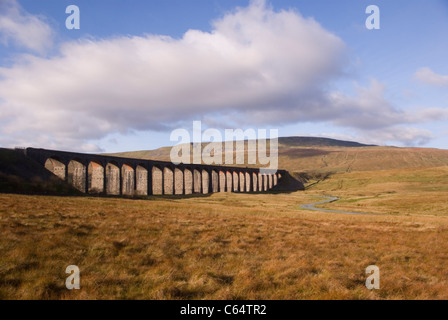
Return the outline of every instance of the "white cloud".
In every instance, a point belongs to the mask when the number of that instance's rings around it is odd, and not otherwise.
[[[369,89],[357,85],[356,95],[352,97],[340,92],[335,92],[330,95],[330,103],[333,109],[337,114],[333,115],[333,121],[336,125],[352,127],[365,130],[382,128],[397,124],[402,122],[404,112],[394,107],[388,100],[384,98],[385,86],[376,80],[372,80]]]
[[[432,107],[429,107],[425,108],[420,108],[420,110],[415,112],[415,113],[408,116],[409,122],[416,123],[420,123],[427,122],[444,120],[448,119],[448,109]]]
[[[28,13],[23,10],[16,0],[2,0],[0,3],[0,40],[4,45],[8,45],[11,42],[18,46],[40,53],[44,53],[48,48],[52,46],[53,40],[52,38],[53,32],[50,26],[40,17]]]
[[[425,67],[417,70],[414,76],[415,79],[426,84],[437,86],[448,86],[448,75],[443,75],[437,74],[429,68]]]
[[[336,125],[361,130],[383,129],[409,121],[409,115],[395,108],[383,96],[386,88],[374,79],[369,88],[358,87],[356,96],[352,97],[329,89],[334,81],[342,76],[348,63],[345,44],[341,39],[324,29],[315,20],[305,18],[293,10],[277,12],[265,6],[264,1],[255,1],[245,8],[239,8],[214,22],[211,32],[188,30],[180,40],[165,36],[152,35],[68,42],[61,44],[59,54],[50,58],[27,56],[10,68],[0,68],[0,138],[0,144],[15,144],[89,151],[96,149],[88,142],[116,132],[126,133],[136,130],[161,130],[178,127],[184,121],[204,119],[213,124],[230,125],[277,125],[310,121],[316,122],[329,121]],[[37,41],[45,48],[45,41]],[[411,135],[406,132],[405,141]]]
[[[0,68],[0,99],[3,123],[1,130],[3,135],[27,138],[31,141],[40,137],[45,137],[57,144],[67,143],[67,139],[97,139],[116,131],[125,132],[131,130],[162,129],[176,125],[179,121],[198,118],[211,113],[242,112],[248,110],[264,112],[279,108],[291,109],[297,106],[291,101],[300,100],[315,101],[322,94],[321,86],[342,74],[345,46],[342,40],[324,29],[312,19],[306,19],[294,11],[275,12],[262,3],[252,3],[248,8],[240,8],[214,22],[211,33],[189,29],[179,41],[166,36],[150,35],[143,37],[120,37],[96,41],[86,40],[61,44],[60,55],[50,58],[30,57],[10,68]]]
[[[432,132],[428,130],[397,125],[381,129],[367,130],[356,130],[352,133],[345,133],[329,132],[305,134],[301,133],[296,135],[301,136],[308,136],[332,138],[339,140],[352,141],[365,144],[386,145],[408,146],[408,147],[425,145],[435,137]]]
[[[435,137],[432,132],[428,130],[410,127],[400,126],[393,126],[380,130],[364,131],[360,133],[362,137],[362,140],[368,141],[371,143],[381,145],[385,142],[399,143],[400,145],[409,146],[422,146],[426,144]]]

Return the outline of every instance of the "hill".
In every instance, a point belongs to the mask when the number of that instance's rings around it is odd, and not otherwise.
[[[376,146],[372,145],[362,144],[357,142],[340,140],[328,138],[320,137],[307,137],[293,136],[291,137],[281,137],[278,139],[280,144],[286,147],[288,146],[319,147],[359,147]]]
[[[428,148],[404,148],[368,145],[359,143],[325,138],[307,137],[284,137],[278,139],[279,168],[288,170],[292,173],[302,173],[323,175],[333,173],[413,168],[435,167],[448,165],[448,150]],[[112,154],[117,156],[148,159],[153,159],[169,161],[171,147],[165,147],[154,150],[124,152]],[[203,146],[208,144],[203,142]],[[245,150],[247,155],[247,146]]]

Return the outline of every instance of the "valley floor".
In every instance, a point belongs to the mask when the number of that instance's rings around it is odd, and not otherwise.
[[[320,206],[327,209],[348,211],[363,212],[391,215],[430,216],[439,216],[448,217],[448,166],[442,167],[417,168],[355,172],[332,175],[329,179],[319,182],[309,189],[308,193],[331,195],[339,197],[338,201]]]
[[[356,188],[355,177],[340,176],[320,183],[308,191],[288,194],[218,194],[194,197],[151,197],[145,199],[39,196],[0,194],[0,299],[296,299],[448,299],[448,217],[443,211],[443,202],[421,196],[419,200],[434,209],[420,212],[413,202],[403,209],[388,198],[399,194],[388,189],[377,191],[366,181],[364,195]],[[299,208],[303,204],[316,202],[317,197],[324,195],[341,196],[341,201],[324,206],[363,211],[377,210],[381,215],[350,215],[315,212]],[[65,286],[65,268],[76,264],[81,270],[81,290],[67,290]],[[380,267],[380,290],[369,290],[365,287],[366,269],[370,264]],[[428,190],[427,195],[436,192],[444,194],[443,190]],[[402,190],[401,197],[413,197]],[[346,186],[355,183],[353,188]]]

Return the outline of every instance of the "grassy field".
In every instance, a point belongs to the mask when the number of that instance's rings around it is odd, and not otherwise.
[[[361,209],[370,211],[381,206],[374,201],[359,199],[351,203],[357,197],[375,198],[377,191],[386,208],[395,208],[387,200],[387,192],[400,190],[401,195],[414,191],[405,189],[418,181],[402,182],[400,187],[385,189],[373,183],[377,177],[373,174],[362,195],[356,186],[357,176],[344,175],[318,184],[309,191],[286,194],[219,194],[190,198],[172,198],[156,197],[143,200],[111,198],[12,195],[0,194],[0,299],[222,299],[448,299],[448,251],[448,218],[440,213],[438,208],[421,216],[410,204],[408,210],[412,215],[376,215],[366,216],[320,213],[300,209],[300,204],[315,202],[317,194],[343,195],[343,207],[362,203]],[[69,291],[65,287],[65,267],[73,264],[79,266],[81,273],[81,289]],[[366,266],[376,264],[381,272],[380,290],[371,291],[365,288]],[[434,169],[434,177],[438,176],[440,169]],[[437,180],[438,185],[443,185],[443,180]],[[328,206],[339,207],[338,202]],[[428,202],[421,197],[420,202]]]
[[[443,167],[385,170],[358,172],[332,175],[331,178],[314,185],[308,189],[308,193],[325,194],[341,197],[339,201],[321,206],[325,208],[329,208],[338,210],[399,215],[435,215],[448,217],[448,166]]]
[[[417,299],[448,299],[448,150],[410,148],[333,146],[326,141],[317,146],[297,145],[297,141],[284,140],[279,149],[280,167],[295,171],[307,186],[307,190],[291,193],[245,194],[219,193],[208,196],[184,197],[149,197],[145,199],[102,198],[98,197],[0,194],[0,299]],[[10,150],[0,150],[0,189],[4,192],[63,194],[71,193],[67,185],[45,178],[48,172]],[[341,199],[322,208],[377,214],[373,215],[352,215],[304,210],[300,205],[320,201],[322,196],[335,196]],[[81,271],[81,290],[65,289],[65,268],[70,265],[78,265]],[[366,267],[373,264],[380,268],[381,278],[380,289],[371,291],[365,287]],[[166,149],[155,151],[160,158],[166,157]],[[40,181],[31,176],[42,169]],[[148,151],[147,157],[154,157],[154,151]],[[139,152],[130,156],[145,156]]]

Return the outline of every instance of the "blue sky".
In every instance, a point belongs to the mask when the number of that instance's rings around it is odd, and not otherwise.
[[[192,129],[192,120],[202,120],[204,127],[229,128],[279,129],[279,136],[305,135],[322,136],[386,145],[448,148],[448,0],[384,1],[343,0],[339,1],[246,1],[228,0],[124,1],[0,0],[0,146],[32,146],[89,152],[108,152],[149,149],[172,144],[169,139],[171,131],[178,128]],[[380,8],[380,30],[367,30],[365,8],[372,3]],[[76,4],[81,12],[79,30],[67,30],[65,7]]]

